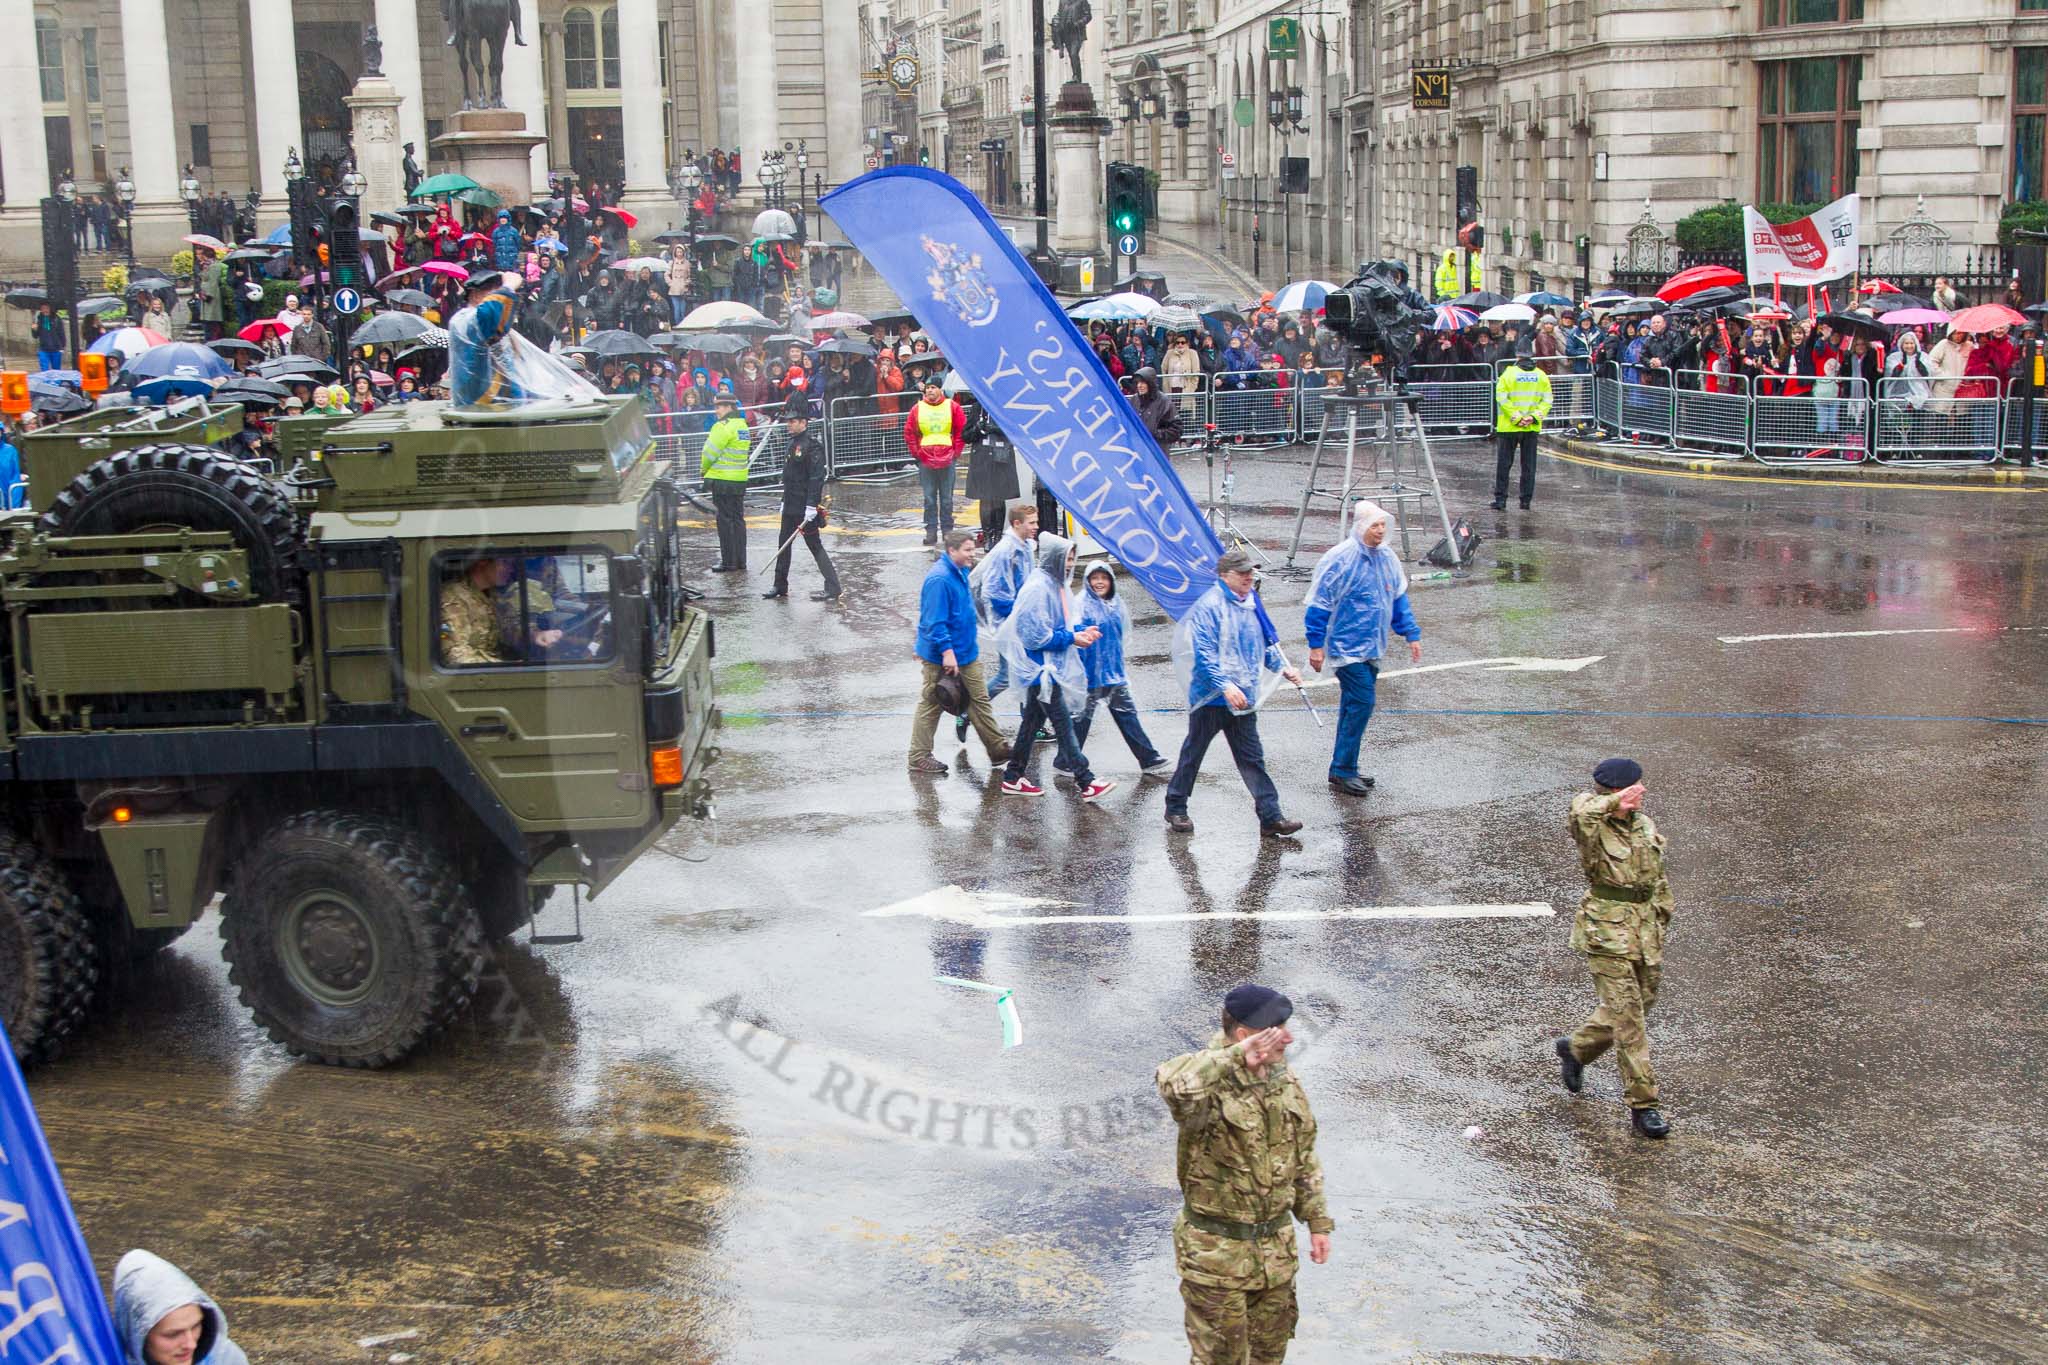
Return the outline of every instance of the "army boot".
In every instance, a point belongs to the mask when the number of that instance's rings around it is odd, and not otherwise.
[[[1555,1044],[1555,1050],[1559,1058],[1562,1083],[1568,1092],[1576,1094],[1582,1091],[1584,1065],[1575,1057],[1568,1038],[1558,1038]]]
[[[1657,1109],[1646,1107],[1631,1110],[1632,1122],[1637,1134],[1650,1139],[1662,1139],[1668,1135],[1669,1125]]]

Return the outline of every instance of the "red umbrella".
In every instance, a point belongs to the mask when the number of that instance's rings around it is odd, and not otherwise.
[[[636,216],[620,207],[608,205],[602,208],[600,212],[616,216],[628,230],[637,227],[638,220]]]
[[[274,335],[281,337],[289,335],[290,330],[286,325],[275,318],[256,320],[236,333],[243,340],[254,343],[262,343]]]
[[[1872,279],[1861,286],[1859,293],[1871,295],[1886,293],[1895,294],[1905,292],[1897,286],[1888,281],[1881,279]]]
[[[450,276],[458,280],[466,281],[469,277],[469,272],[463,267],[452,262],[437,260],[424,263],[420,268],[425,272]]]
[[[462,236],[458,241],[458,245],[467,245],[474,244],[486,247],[490,246],[490,239],[480,232],[471,232]]]
[[[1997,304],[1986,304],[1965,309],[1952,315],[1949,320],[1950,332],[1975,335],[1989,332],[1998,327],[2024,327],[2029,325],[2025,317],[2011,309]]]
[[[1726,266],[1714,265],[1702,265],[1680,271],[1665,282],[1656,293],[1656,297],[1667,302],[1674,303],[1708,288],[1727,286],[1742,290],[1746,283],[1741,273]]]

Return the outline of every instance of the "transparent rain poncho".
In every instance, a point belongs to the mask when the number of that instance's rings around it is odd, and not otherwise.
[[[1080,586],[1074,593],[1077,623],[1080,628],[1094,627],[1101,630],[1100,639],[1082,650],[1083,662],[1090,690],[1128,684],[1124,650],[1132,626],[1129,612],[1118,586],[1114,569],[1105,561],[1094,561],[1084,567]],[[1095,593],[1091,580],[1098,574],[1109,575],[1110,595],[1106,600]]]
[[[601,402],[602,392],[567,366],[511,329],[518,304],[510,292],[495,292],[455,314],[449,325],[449,377],[451,397],[456,407],[489,410],[509,409],[539,403]]]
[[[1080,647],[1071,644],[1071,633],[1079,627],[1066,579],[1071,542],[1044,532],[1037,539],[1037,562],[1019,591],[1013,609],[998,634],[998,647],[1011,676],[1022,687],[1039,686],[1042,699],[1051,702],[1051,684],[1059,686],[1061,705],[1076,715],[1086,703],[1088,685]],[[1062,647],[1055,643],[1063,634],[1070,641]]]
[[[978,618],[985,624],[994,627],[1000,626],[1034,567],[1033,542],[1021,538],[1012,527],[1006,527],[1003,537],[969,572],[970,592]]]
[[[1397,604],[1407,590],[1408,580],[1397,554],[1385,545],[1369,549],[1357,534],[1348,534],[1321,557],[1315,567],[1304,606],[1309,611],[1321,610],[1330,614],[1324,646],[1329,668],[1384,657],[1393,628]],[[1368,529],[1377,516],[1361,522],[1359,529]]]
[[[1277,643],[1277,635],[1255,591],[1241,600],[1219,580],[1186,612],[1176,629],[1171,653],[1177,674],[1190,709],[1222,701],[1225,683],[1236,686],[1250,703],[1246,710],[1257,710],[1282,681],[1280,671],[1286,664]]]

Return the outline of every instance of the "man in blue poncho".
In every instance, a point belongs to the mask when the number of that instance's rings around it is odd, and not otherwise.
[[[1299,832],[1302,823],[1283,816],[1277,791],[1265,768],[1263,750],[1256,724],[1256,708],[1268,690],[1266,676],[1274,673],[1298,685],[1301,675],[1287,664],[1254,595],[1254,564],[1248,552],[1235,548],[1220,556],[1217,565],[1218,582],[1186,612],[1175,634],[1174,653],[1177,672],[1185,679],[1190,710],[1188,733],[1166,793],[1166,824],[1171,831],[1186,833],[1195,828],[1186,810],[1203,759],[1213,739],[1222,734],[1253,799],[1262,834],[1275,838]]]
[[[1072,543],[1049,533],[1037,537],[1037,568],[1028,576],[998,637],[1002,654],[1025,699],[1020,729],[1003,773],[1001,791],[1006,795],[1034,797],[1044,793],[1025,773],[1039,723],[1044,722],[1056,738],[1060,767],[1070,773],[1081,801],[1092,804],[1117,786],[1114,781],[1094,778],[1074,734],[1074,721],[1088,700],[1088,683],[1080,652],[1099,641],[1101,631],[1086,626],[1076,629],[1077,614],[1066,587],[1073,557]]]
[[[1361,775],[1357,766],[1365,730],[1374,708],[1379,664],[1394,634],[1408,639],[1411,661],[1421,661],[1420,631],[1407,598],[1407,579],[1397,555],[1384,544],[1390,521],[1388,512],[1368,500],[1355,504],[1352,533],[1323,555],[1316,566],[1304,608],[1310,667],[1320,673],[1327,663],[1335,668],[1341,699],[1329,781],[1337,792],[1362,798],[1371,792],[1375,779]]]
[[[485,271],[468,279],[465,289],[466,306],[449,322],[449,378],[452,401],[461,406],[501,406],[526,401],[527,395],[493,354],[511,336],[519,302],[517,294],[503,275]]]

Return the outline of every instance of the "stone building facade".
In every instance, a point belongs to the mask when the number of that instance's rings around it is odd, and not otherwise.
[[[36,205],[68,170],[86,193],[132,167],[139,237],[146,250],[175,240],[185,220],[177,186],[188,163],[205,193],[258,191],[266,200],[265,224],[280,216],[287,149],[317,170],[346,156],[351,122],[344,99],[364,70],[364,30],[376,25],[385,72],[403,94],[399,125],[429,173],[438,168],[431,142],[462,101],[460,76],[437,0],[7,0],[0,9],[0,251],[10,261],[37,254]],[[549,139],[532,154],[533,188],[544,192],[551,169],[623,184],[628,204],[673,217],[670,171],[685,155],[715,147],[741,149],[750,192],[762,152],[801,140],[815,176],[837,184],[861,169],[861,87],[852,70],[862,45],[854,0],[518,0],[526,45],[505,50],[505,101]]]

